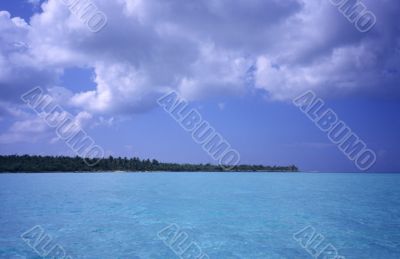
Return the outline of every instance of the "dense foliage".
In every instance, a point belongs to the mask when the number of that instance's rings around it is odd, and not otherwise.
[[[83,158],[79,157],[72,157],[58,156],[54,157],[50,156],[34,156],[24,155],[22,156],[14,155],[8,156],[0,156],[0,172],[77,172],[88,171],[92,172],[103,171],[160,171],[183,172],[197,172],[201,171],[210,172],[226,171],[221,166],[208,164],[188,164],[166,163],[162,163],[155,160],[142,160],[138,158],[115,158],[111,156],[100,160],[96,165],[90,166],[86,164]],[[299,170],[296,166],[273,166],[251,165],[240,165],[228,171],[257,171],[280,172],[295,172]]]

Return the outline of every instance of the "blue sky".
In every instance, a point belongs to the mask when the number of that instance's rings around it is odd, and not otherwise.
[[[178,91],[240,153],[242,163],[277,165],[297,164],[304,171],[358,171],[355,166],[290,100],[307,90],[313,90],[377,155],[377,161],[371,171],[400,171],[400,136],[399,97],[400,37],[397,19],[400,7],[398,1],[375,2],[363,1],[370,11],[377,16],[377,23],[371,31],[362,34],[328,1],[313,0],[261,1],[162,1],[150,0],[92,1],[108,18],[107,26],[97,33],[92,33],[80,19],[59,1],[0,1],[0,154],[34,154],[75,155],[65,144],[57,139],[53,131],[22,103],[19,97],[28,90],[38,86],[60,96],[57,100],[104,149],[107,155],[149,158],[172,162],[215,163],[167,113],[157,106],[156,99],[171,90]]]

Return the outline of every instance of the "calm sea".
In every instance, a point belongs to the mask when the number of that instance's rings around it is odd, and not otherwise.
[[[178,233],[188,237],[181,247],[193,242],[202,253],[210,258],[312,258],[313,251],[318,253],[324,245],[332,245],[344,258],[400,258],[400,174],[266,174],[242,173],[238,174],[198,173],[147,173],[137,174],[115,173],[92,174],[4,174],[0,175],[0,258],[42,258],[20,235],[36,226],[51,238],[50,244],[58,244],[73,258],[179,258],[179,247],[174,249],[173,245],[157,234],[168,225],[172,231],[179,227]],[[302,245],[311,234],[322,242],[319,247],[316,241],[303,249]],[[307,234],[299,241],[294,239],[293,235],[304,229]]]

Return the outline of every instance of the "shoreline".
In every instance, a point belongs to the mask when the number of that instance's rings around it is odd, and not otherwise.
[[[296,171],[19,171],[17,172],[0,172],[0,176],[2,174],[59,174],[63,173],[80,174],[96,174],[100,173],[119,174],[136,174],[163,173],[194,173],[192,174],[201,173],[221,174],[232,173],[287,173],[304,173],[306,172]]]
[[[369,175],[372,174],[400,174],[400,172],[358,172],[354,171],[350,172],[326,172],[304,171],[224,171],[226,172],[220,171],[37,171],[33,172],[25,171],[20,171],[18,172],[0,172],[0,175],[12,175],[21,174],[19,175],[28,174],[206,174],[204,173],[211,174],[295,174],[293,175],[300,174],[365,174]]]

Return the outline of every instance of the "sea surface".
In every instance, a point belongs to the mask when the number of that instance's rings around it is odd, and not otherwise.
[[[59,244],[71,258],[185,258],[188,254],[180,255],[186,244],[195,244],[204,258],[311,258],[326,245],[332,245],[340,256],[347,258],[400,258],[400,174],[349,174],[277,173],[101,173],[95,174],[61,173],[57,174],[0,174],[0,258],[42,258],[38,253],[47,251],[34,246],[23,233],[36,228],[44,231],[38,236],[49,235],[52,244]],[[187,235],[186,242],[174,249],[172,241],[176,233]],[[323,240],[318,247],[318,241],[304,246],[310,234]],[[157,233],[169,226],[173,238],[164,240],[165,235]],[[299,242],[292,236],[300,231],[306,233]]]

